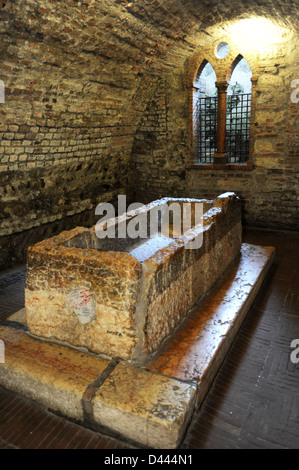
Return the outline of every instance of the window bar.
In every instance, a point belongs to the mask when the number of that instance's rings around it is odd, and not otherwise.
[[[244,163],[248,161],[249,155],[250,120],[251,100],[251,93],[247,94],[239,94],[227,96],[226,130],[226,151],[228,163]]]
[[[217,149],[217,97],[201,97],[198,101],[198,108],[197,112],[198,120],[198,155],[200,163],[208,163],[213,164],[214,160],[214,156]]]

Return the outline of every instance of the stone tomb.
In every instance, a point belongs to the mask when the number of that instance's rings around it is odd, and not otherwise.
[[[214,379],[221,364],[233,341],[273,262],[275,253],[274,248],[243,244],[239,255],[209,294],[196,305],[172,335],[162,345],[146,366],[137,366],[120,359],[108,358],[34,337],[28,332],[24,309],[11,316],[0,329],[0,335],[5,346],[5,360],[0,366],[0,384],[8,389],[30,398],[50,409],[97,431],[126,441],[128,446],[167,449],[180,447],[193,413],[200,407],[206,394]]]
[[[164,198],[105,222],[102,227],[115,229],[116,238],[99,238],[96,233],[97,226],[89,228],[78,227],[36,244],[28,249],[25,297],[26,321],[30,333],[38,337],[84,349],[90,352],[126,360],[138,365],[145,365],[159,349],[163,341],[171,335],[195,304],[207,294],[240,252],[242,234],[240,201],[234,193],[224,193],[214,200],[176,199]],[[160,209],[175,202],[182,206],[189,201],[192,211],[191,228],[177,236],[179,227],[175,226],[174,219],[169,218],[169,231],[166,236],[158,223],[156,232],[145,238],[118,238],[121,227],[126,227],[135,217],[145,217],[148,229],[151,222],[150,216],[155,209]],[[198,202],[204,208],[199,223],[194,216]],[[190,248],[190,242],[195,244]]]

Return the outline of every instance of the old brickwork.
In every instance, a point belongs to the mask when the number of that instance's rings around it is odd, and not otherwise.
[[[244,214],[249,224],[297,229],[296,122],[297,105],[290,102],[290,81],[296,78],[294,44],[289,43],[259,60],[254,154],[256,169],[248,172],[207,172],[186,168],[190,157],[188,90],[186,83],[186,65],[201,51],[211,51],[214,36],[220,38],[219,30],[244,13],[273,18],[294,29],[297,11],[293,0],[224,2],[217,0],[206,2],[175,0],[68,0],[61,2],[54,0],[0,0],[0,78],[5,84],[5,102],[0,102],[0,224],[1,268],[25,259],[28,243],[40,240],[61,230],[82,224],[91,225],[94,221],[94,209],[100,201],[114,201],[117,194],[128,194],[128,200],[143,202],[162,196],[213,196],[229,189],[241,195],[245,209]]]
[[[190,86],[185,86],[189,79],[185,72],[190,70],[190,65],[162,78],[149,104],[136,134],[133,150],[133,165],[135,177],[135,198],[145,201],[164,196],[213,197],[223,191],[232,190],[239,195],[243,203],[243,218],[245,223],[256,226],[285,229],[299,229],[298,199],[299,191],[298,128],[297,112],[298,104],[291,101],[291,83],[295,76],[296,51],[295,42],[290,42],[283,48],[274,48],[266,54],[255,57],[244,55],[253,68],[253,78],[256,79],[253,129],[251,137],[252,141],[252,165],[245,168],[236,166],[232,169],[209,169],[189,164],[193,157],[190,133],[190,110],[187,103],[190,98]],[[198,54],[197,68],[205,56],[208,61],[215,44],[206,48],[206,54],[202,51]],[[214,64],[215,58],[212,64],[218,72],[221,80],[225,76],[223,64]],[[232,59],[242,52],[234,48]]]
[[[25,259],[27,246],[62,229],[82,224],[90,225],[95,222],[94,211],[97,204],[103,201],[114,201],[118,194],[129,193],[129,162],[134,134],[146,100],[143,95],[151,88],[152,77],[143,87],[142,71],[146,66],[143,54],[136,48],[129,53],[130,46],[127,41],[109,32],[113,23],[117,23],[117,15],[111,11],[111,7],[103,2],[100,12],[89,6],[92,2],[60,2],[48,1],[38,2],[37,1],[2,2],[0,24],[2,39],[0,47],[1,66],[0,77],[5,86],[5,102],[0,105],[1,120],[0,127],[0,245],[1,249],[0,264],[2,268]],[[135,70],[137,61],[142,65]]]

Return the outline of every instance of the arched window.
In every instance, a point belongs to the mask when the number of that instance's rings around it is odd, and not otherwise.
[[[199,69],[193,85],[194,95],[194,118],[193,123],[194,127],[195,147],[198,161],[202,163],[213,163],[214,157],[217,147],[217,97],[218,93],[216,85],[217,78],[214,70],[211,64],[205,60]]]
[[[228,163],[247,163],[249,156],[250,123],[251,107],[251,93],[252,85],[251,81],[252,73],[249,65],[245,58],[240,56],[233,70],[227,92],[226,113],[226,141],[225,150]]]
[[[227,75],[231,78],[218,81],[217,72],[207,60],[203,60],[197,72],[193,85],[193,141],[194,163],[215,165],[232,164],[243,164],[248,162],[250,146],[250,130],[252,123],[251,115],[252,95],[252,74],[249,64],[240,53],[232,63]]]

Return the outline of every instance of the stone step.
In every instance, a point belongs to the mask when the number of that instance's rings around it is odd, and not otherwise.
[[[257,246],[243,243],[239,257],[225,273],[209,295],[196,306],[170,339],[164,343],[147,368],[165,375],[197,383],[197,407],[200,405],[237,333],[265,278],[273,262],[276,250],[272,247]]]
[[[5,346],[5,362],[0,364],[0,384],[6,388],[32,399],[50,409],[87,426],[118,438],[123,438],[149,448],[176,448],[183,437],[186,428],[192,416],[196,394],[196,386],[127,364],[99,357],[64,346],[40,340],[32,337],[24,331],[7,326],[0,326],[0,337]]]
[[[162,449],[178,448],[194,412],[201,403],[225,356],[273,261],[275,249],[271,247],[263,247],[243,244],[239,258],[228,270],[209,296],[198,305],[146,367],[137,367],[120,360],[97,356],[84,351],[33,337],[27,332],[24,310],[12,315],[0,328],[0,337],[4,346],[4,363],[0,363],[0,384],[7,388],[39,402],[46,407],[86,426],[144,447]]]

